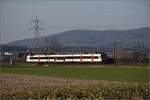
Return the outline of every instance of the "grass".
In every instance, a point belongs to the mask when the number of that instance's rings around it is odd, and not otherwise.
[[[119,67],[117,68],[100,65],[60,65],[42,66],[23,66],[19,65],[21,66],[13,66],[1,67],[1,74],[17,74],[28,75],[41,76],[58,77],[73,79],[82,79],[97,80],[101,80],[118,81],[135,82],[148,82],[149,80],[149,68],[147,67],[130,67],[132,66],[124,67]]]

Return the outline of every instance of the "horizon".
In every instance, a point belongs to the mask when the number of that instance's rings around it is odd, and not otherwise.
[[[97,30],[92,30],[86,29],[82,29],[78,30],[80,29],[72,30],[68,30],[56,33],[42,36],[39,36],[39,38],[46,37],[46,36],[50,36],[54,35],[61,34],[64,32],[75,31],[128,31],[132,30],[145,29],[146,28],[150,29],[150,27],[138,27],[140,28],[126,29],[111,29]],[[32,38],[28,38],[16,40],[5,43],[1,44],[0,45],[3,45],[8,44],[13,42],[25,40],[30,39],[34,39],[34,37],[30,37]]]

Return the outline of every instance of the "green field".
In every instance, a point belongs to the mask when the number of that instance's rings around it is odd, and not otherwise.
[[[137,82],[148,82],[149,80],[149,68],[147,67],[128,66],[126,68],[126,66],[115,68],[112,66],[94,65],[57,65],[53,64],[55,65],[45,66],[9,66],[1,67],[1,74],[17,74],[30,75],[41,76],[58,77],[76,79],[84,79],[97,80],[101,80],[118,81]]]

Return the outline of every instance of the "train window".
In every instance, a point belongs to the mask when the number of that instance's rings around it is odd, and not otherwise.
[[[39,59],[39,57],[30,57],[30,59]]]
[[[55,57],[55,59],[62,60],[60,59],[64,59],[64,57]]]
[[[86,57],[81,57],[84,59],[92,59],[90,58],[96,59],[99,57],[97,56],[90,56]]]
[[[90,56],[86,57],[82,56],[78,56],[76,57],[64,57],[67,59],[80,59],[82,57],[82,59],[92,59],[90,58],[96,59],[99,57],[97,56],[92,56],[94,57]]]
[[[65,57],[65,59],[80,59],[80,57]]]
[[[82,59],[93,59],[91,58],[95,59],[98,59],[98,56],[86,56],[88,57],[84,56],[78,56],[76,57],[30,57],[30,59],[80,59],[82,57]]]
[[[30,57],[30,59],[49,59],[49,57]],[[54,57],[50,57],[50,59],[54,59]]]

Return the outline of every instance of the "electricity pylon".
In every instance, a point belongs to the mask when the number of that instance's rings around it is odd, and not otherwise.
[[[37,18],[37,15],[31,22],[31,28],[29,28],[29,30],[33,30],[34,35],[33,44],[33,49],[37,51],[35,52],[40,51],[39,48],[40,44],[39,41],[40,43],[39,39],[40,35],[39,35],[41,30],[44,31],[44,28],[42,28],[42,21]]]

